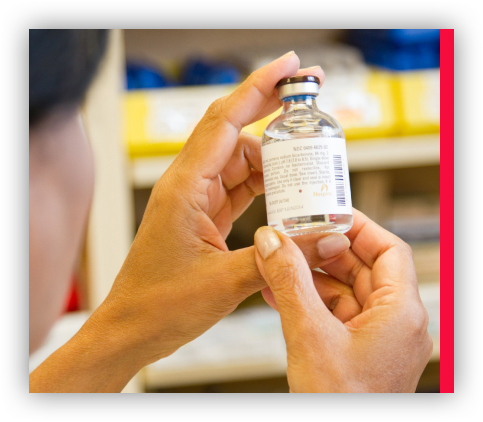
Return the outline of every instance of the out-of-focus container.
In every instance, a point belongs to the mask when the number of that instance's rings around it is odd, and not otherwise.
[[[326,77],[318,98],[319,107],[335,118],[343,127],[348,141],[354,140],[398,135],[400,124],[395,94],[396,90],[394,73],[389,72],[372,70],[365,68],[360,68],[356,71],[339,74],[326,72]],[[280,114],[279,110],[270,116],[250,126],[246,130],[258,136],[262,136],[265,127]]]
[[[219,98],[229,94],[235,89],[236,85],[182,87],[148,90],[131,91],[126,93],[124,101],[125,117],[124,135],[127,142],[129,154],[133,157],[168,154],[174,154],[179,152],[212,102]]]
[[[348,141],[359,139],[363,139],[396,135],[398,128],[398,119],[394,93],[394,76],[388,72],[369,70],[341,74],[326,74],[326,80],[322,88],[318,99],[319,107],[336,118],[343,128]]]
[[[403,135],[408,135],[428,133],[438,133],[440,130],[440,69],[429,69],[419,71],[399,72],[395,74],[395,95],[400,124],[400,133]]]
[[[433,68],[439,67],[440,63],[440,29],[392,29],[388,30],[351,30],[348,37],[349,42],[361,49],[364,55],[365,61],[369,64],[392,70],[402,71]]]
[[[209,86],[181,87],[148,90],[130,91],[125,94],[125,137],[131,157],[171,154],[179,152],[195,127],[213,101],[232,92],[238,85],[211,85]],[[394,97],[393,77],[388,72],[367,71],[347,73],[342,75],[328,74],[319,97],[320,107],[336,118],[344,128],[348,140],[395,135],[397,128],[397,118]],[[261,137],[265,128],[280,113],[278,109],[271,115],[245,128],[244,131]]]

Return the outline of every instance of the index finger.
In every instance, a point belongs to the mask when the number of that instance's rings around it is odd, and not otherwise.
[[[417,288],[417,279],[409,246],[398,237],[384,229],[357,210],[353,208],[354,220],[353,227],[345,234],[351,242],[351,249],[340,255],[330,263],[321,265],[320,268],[328,274],[346,284],[353,286],[354,292],[360,304],[364,305],[368,297],[375,291],[382,287],[389,286],[412,286]]]
[[[277,91],[274,91],[272,95],[268,100],[261,110],[250,122],[251,123],[258,121],[271,114],[278,110],[282,106],[283,102],[279,99]],[[309,68],[299,69],[295,76],[307,75],[314,76],[318,77],[320,81],[319,86],[320,88],[324,82],[325,78],[325,74],[320,66],[314,66]]]
[[[353,224],[351,229],[345,234],[351,242],[351,248],[360,259],[368,266],[372,268],[375,262],[381,255],[392,247],[406,244],[398,237],[377,224],[361,212],[353,208]]]
[[[189,138],[181,154],[191,171],[195,170],[204,178],[212,178],[218,175],[225,166],[235,149],[239,133],[243,127],[251,122],[260,112],[272,96],[275,86],[280,79],[294,75],[299,68],[300,60],[293,51],[285,55],[254,72],[230,95],[215,101],[210,107]]]

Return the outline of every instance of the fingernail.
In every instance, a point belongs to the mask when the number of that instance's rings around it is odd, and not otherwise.
[[[321,66],[312,66],[307,68],[308,69],[317,69],[317,68],[321,69]]]
[[[294,54],[294,51],[293,50],[283,55],[282,57],[288,56]]]
[[[319,254],[323,259],[327,259],[336,256],[341,253],[347,250],[350,246],[350,242],[347,237],[341,234],[335,233],[323,238],[318,241],[317,246]]]
[[[281,242],[279,238],[274,229],[267,227],[259,228],[255,234],[255,245],[263,259],[265,259],[269,256],[275,251],[281,247]]]

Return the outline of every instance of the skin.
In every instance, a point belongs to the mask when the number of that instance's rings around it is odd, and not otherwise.
[[[260,139],[241,132],[242,127],[271,114],[281,105],[273,88],[280,79],[298,74],[317,75],[323,82],[324,76],[320,67],[299,70],[299,58],[292,52],[253,73],[234,93],[213,103],[172,165],[155,185],[141,225],[127,257],[107,298],[72,339],[53,354],[30,375],[30,392],[119,392],[142,367],[175,352],[178,348],[199,336],[236,308],[241,301],[267,285],[257,266],[255,247],[229,252],[225,242],[234,220],[243,213],[257,195],[263,193]],[[36,348],[61,310],[68,282],[81,242],[92,194],[92,157],[75,113],[64,120],[72,122],[62,133],[59,127],[49,126],[42,139],[51,138],[52,156],[47,169],[38,156],[43,156],[41,141],[34,147],[32,142],[43,133],[30,130],[30,194],[31,264],[30,281],[31,351]],[[298,259],[311,268],[329,266],[348,246],[331,254],[318,253],[317,244],[328,235],[313,234],[296,238]],[[55,148],[55,139],[65,143],[65,150]],[[59,162],[69,157],[71,161]]]
[[[29,132],[29,325],[29,354],[41,345],[50,328],[63,310],[69,285],[70,278],[78,257],[89,211],[94,183],[94,171],[92,154],[77,110],[73,108],[54,112]]]
[[[352,244],[351,248],[320,268],[326,273],[311,271],[293,240],[267,227],[259,229],[255,236],[257,264],[268,285],[263,292],[266,301],[279,311],[287,347],[288,362],[287,375],[291,392],[382,392],[391,393],[414,392],[420,377],[432,353],[432,340],[427,331],[428,316],[419,295],[411,248],[400,239],[382,228],[358,211],[354,209],[354,225],[347,235]],[[279,248],[272,247],[267,252],[263,238],[268,235],[279,238]]]

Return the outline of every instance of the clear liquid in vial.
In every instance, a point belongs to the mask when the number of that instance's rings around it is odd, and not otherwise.
[[[331,232],[346,233],[352,226],[353,222],[353,218],[352,214],[321,214],[317,215],[299,216],[282,220],[284,229],[279,231],[289,236],[294,236],[312,233],[327,232]],[[300,138],[306,139],[309,138],[326,137],[343,138],[344,136],[342,129],[338,124],[340,131],[326,120],[332,120],[329,115],[325,115],[330,119],[325,120],[330,125],[324,126],[320,126],[320,118],[315,122],[311,122],[307,115],[302,119],[290,119],[290,124],[287,120],[278,123],[283,125],[286,130],[289,125],[291,130],[276,131],[277,133],[268,130],[276,121],[269,126],[262,137],[262,147],[269,144]],[[321,114],[326,114],[316,110]]]

